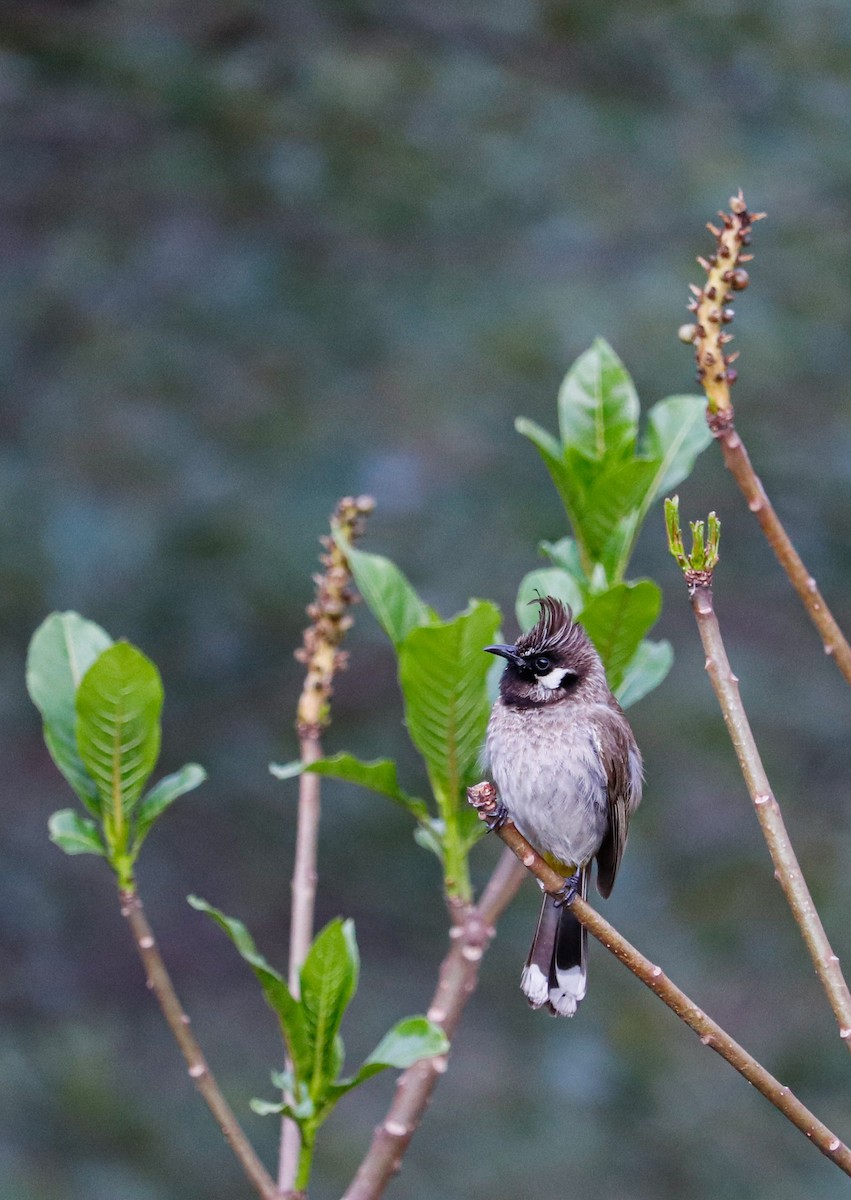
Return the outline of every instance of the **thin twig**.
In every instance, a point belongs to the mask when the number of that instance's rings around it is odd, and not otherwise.
[[[315,576],[316,596],[306,612],[312,621],[304,632],[303,643],[295,657],[306,665],[305,681],[298,704],[296,725],[299,737],[300,759],[305,766],[322,757],[321,733],[329,724],[334,675],[345,666],[346,656],[339,646],[353,621],[348,611],[355,597],[351,589],[351,575],[344,553],[332,535],[339,532],[347,543],[360,536],[366,516],[373,511],[374,502],[370,496],[341,499],[331,517],[332,536],[320,539],[324,549],[320,559],[325,571]],[[300,973],[312,942],[317,878],[317,849],[320,819],[320,776],[305,772],[300,775],[296,846],[291,889],[292,898],[288,982],[293,997],[300,996]],[[281,1127],[278,1182],[280,1189],[294,1189],[302,1147],[298,1124],[284,1116]]]
[[[261,1163],[214,1079],[200,1047],[191,1030],[189,1020],[177,996],[146,917],[138,891],[123,889],[120,893],[122,915],[127,919],[146,973],[147,984],[157,998],[166,1020],[187,1062],[189,1076],[206,1102],[251,1183],[263,1200],[289,1200],[287,1195],[278,1191],[272,1178]]]
[[[304,772],[299,778],[298,814],[295,855],[291,889],[292,902],[290,930],[290,949],[288,982],[291,993],[297,999],[300,994],[300,971],[309,950],[312,938],[317,878],[317,849],[321,807],[320,776]],[[281,1189],[294,1189],[302,1147],[300,1130],[295,1121],[283,1116],[281,1126],[278,1184]],[[318,737],[300,737],[300,760],[306,765],[322,757],[321,743]]]
[[[465,1006],[477,984],[481,960],[494,934],[494,924],[517,891],[523,877],[513,857],[506,852],[497,864],[477,906],[456,905],[452,909],[453,923],[450,932],[450,948],[440,967],[438,982],[427,1016],[452,1039]],[[447,1068],[447,1057],[425,1059],[411,1067],[400,1076],[393,1100],[383,1121],[376,1129],[369,1149],[342,1200],[376,1200],[400,1168],[402,1159],[423,1116],[435,1087]]]
[[[690,589],[692,606],[706,657],[706,669],[718,700],[752,801],[774,864],[775,872],[799,927],[840,1028],[840,1036],[851,1051],[851,996],[837,957],[831,947],[800,867],[782,817],[780,808],[771,788],[741,699],[737,680],[730,667],[714,607],[711,585],[703,584]]]
[[[290,990],[297,998],[300,992],[300,970],[311,945],[317,880],[316,857],[321,808],[320,803],[320,776],[305,771],[299,778],[298,816],[294,868],[291,886],[292,898],[289,974],[288,981]],[[300,760],[305,766],[322,757],[322,747],[319,738],[301,738],[300,743]]]
[[[522,884],[526,874],[522,866],[511,851],[506,849],[503,853],[482,893],[477,906],[481,917],[487,924],[494,926]]]
[[[820,592],[815,579],[809,572],[789,537],[767,495],[761,481],[755,471],[739,434],[735,429],[732,419],[715,423],[710,416],[710,425],[720,446],[725,464],[741,490],[750,510],[755,516],[780,565],[784,570],[821,638],[825,653],[833,658],[846,681],[851,684],[851,647]]]
[[[589,931],[663,1001],[699,1036],[702,1044],[713,1049],[734,1067],[818,1147],[825,1156],[847,1174],[851,1176],[851,1149],[843,1142],[725,1031],[704,1012],[664,974],[661,967],[651,962],[625,939],[585,901],[577,896],[571,910]],[[509,819],[497,829],[498,835],[550,894],[559,895],[566,881],[554,871],[520,833]],[[468,796],[483,819],[490,820],[498,810],[498,796],[492,784],[483,783],[469,789]]]

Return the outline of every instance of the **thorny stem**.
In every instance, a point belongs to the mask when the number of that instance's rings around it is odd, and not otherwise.
[[[784,1086],[670,980],[658,965],[651,962],[625,939],[585,901],[577,895],[571,910],[588,930],[699,1036],[702,1044],[713,1049],[734,1067],[818,1147],[825,1156],[847,1174],[851,1176],[851,1149],[813,1114]],[[495,831],[550,894],[559,895],[565,882],[523,837],[511,821],[507,820]],[[468,790],[468,797],[483,819],[489,819],[499,807],[496,790],[491,783],[481,783]]]
[[[306,675],[298,706],[296,723],[302,764],[307,765],[322,757],[321,732],[329,723],[334,674],[345,667],[345,656],[339,647],[353,620],[347,611],[355,598],[351,589],[351,576],[345,556],[332,535],[321,538],[324,552],[319,559],[326,570],[315,576],[316,596],[306,611],[312,622],[304,632],[302,647],[295,654],[306,666]],[[300,775],[295,859],[291,887],[292,899],[288,983],[293,997],[300,996],[300,972],[312,941],[317,877],[317,848],[320,818],[320,776],[305,772]],[[294,1188],[298,1177],[303,1174],[308,1148],[303,1145],[298,1125],[284,1116],[282,1120],[278,1180],[281,1190]],[[371,496],[341,499],[330,519],[332,534],[341,533],[348,543],[361,534],[364,521],[375,506]]]
[[[146,973],[147,985],[153,992],[188,1065],[188,1074],[203,1097],[251,1183],[263,1200],[285,1200],[285,1194],[278,1191],[272,1178],[261,1163],[214,1079],[200,1047],[191,1030],[189,1020],[177,996],[153,935],[137,890],[120,890],[121,912],[128,922]]]
[[[450,901],[450,948],[441,965],[436,989],[427,1014],[451,1039],[466,1004],[477,984],[481,960],[494,934],[494,925],[520,886],[523,876],[512,856],[506,852],[497,864],[477,906]],[[400,1076],[393,1100],[383,1121],[376,1129],[369,1149],[342,1200],[376,1200],[401,1167],[402,1159],[427,1107],[434,1089],[447,1067],[446,1056],[419,1061]]]
[[[740,695],[737,680],[730,667],[714,607],[711,585],[701,585],[692,590],[691,601],[706,657],[706,669],[717,697],[775,868],[775,873],[801,931],[819,977],[840,1027],[840,1035],[851,1051],[851,996],[837,957],[833,952],[799,865],[777,801],[770,787]]]

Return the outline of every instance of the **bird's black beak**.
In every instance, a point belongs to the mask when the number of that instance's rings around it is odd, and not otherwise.
[[[491,653],[500,656],[517,665],[521,665],[522,661],[520,657],[517,653],[514,645],[493,645],[484,648],[485,652]]]

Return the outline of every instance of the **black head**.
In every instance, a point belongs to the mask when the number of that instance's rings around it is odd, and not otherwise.
[[[584,630],[573,620],[571,610],[554,597],[547,596],[534,601],[541,607],[538,623],[513,645],[497,645],[486,647],[486,651],[505,658],[507,664],[500,682],[500,693],[504,702],[522,707],[554,703],[575,697],[593,702],[606,700],[610,694],[600,658]]]

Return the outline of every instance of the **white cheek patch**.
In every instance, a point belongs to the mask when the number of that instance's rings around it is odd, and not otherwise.
[[[537,682],[541,685],[549,690],[555,690],[559,688],[567,675],[574,674],[563,668],[554,668],[546,674],[537,677]]]

